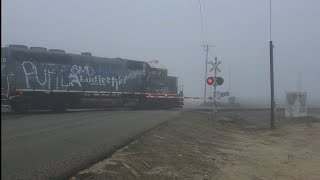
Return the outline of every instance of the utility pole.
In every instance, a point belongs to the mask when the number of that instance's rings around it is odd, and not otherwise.
[[[205,50],[204,50],[206,53],[205,68],[205,74],[204,83],[205,81],[206,83],[207,76],[207,72],[208,58],[209,46],[207,45],[209,44],[205,45]],[[206,103],[206,87],[207,85],[205,82],[204,86],[204,103]]]
[[[298,84],[298,90],[300,94],[302,90],[302,86],[301,83],[302,83],[301,80],[301,72],[299,72],[299,74],[298,81],[299,79]]]
[[[271,93],[271,128],[274,128],[275,124],[274,125],[275,113],[274,108],[275,104],[274,97],[274,79],[273,62],[273,44],[271,40],[270,43],[270,77]]]
[[[228,89],[230,90],[228,90],[231,97],[231,73],[230,64],[228,67],[228,79],[229,77],[228,85]]]
[[[205,44],[207,45],[202,45],[203,48],[204,46],[204,51],[206,52],[205,67],[205,72],[204,83],[205,81],[204,88],[204,103],[206,103],[206,91],[207,87],[206,89],[207,86],[206,81],[207,77],[207,73],[208,69],[207,71],[208,66],[207,68],[208,62],[208,57],[209,51],[209,47],[213,47],[211,45]]]
[[[273,29],[271,27],[272,23],[271,24],[272,16],[271,17],[272,10],[272,3],[271,5],[272,0],[270,0],[270,40],[269,44],[270,48],[270,78],[271,96],[271,128],[274,128],[275,124],[275,110],[274,91],[274,78],[273,61],[273,48],[274,48],[272,40],[272,34],[271,30]]]

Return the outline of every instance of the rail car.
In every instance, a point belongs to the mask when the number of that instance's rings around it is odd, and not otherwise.
[[[55,111],[63,111],[69,108],[119,108],[123,107],[140,108],[181,108],[183,104],[182,91],[178,90],[178,77],[168,76],[168,69],[157,61],[146,62],[119,58],[113,58],[97,57],[88,52],[77,54],[67,53],[63,50],[57,49],[48,49],[41,47],[29,47],[22,45],[8,45],[10,46],[1,48],[1,95],[2,103],[6,103],[10,105],[12,109],[17,112],[25,112],[31,109],[51,109]]]

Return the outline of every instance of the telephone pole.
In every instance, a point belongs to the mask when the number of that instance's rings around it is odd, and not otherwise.
[[[271,93],[271,128],[274,128],[275,111],[274,107],[275,109],[274,93],[274,79],[273,62],[273,43],[274,42],[270,41],[270,77]]]
[[[204,51],[206,52],[205,67],[205,74],[204,83],[205,81],[204,86],[204,103],[206,103],[206,88],[207,90],[206,86],[207,87],[206,81],[207,77],[207,73],[208,69],[207,71],[208,66],[207,68],[208,62],[208,57],[209,51],[209,47],[214,47],[211,45],[205,44],[207,45],[202,45],[203,48],[204,46]]]
[[[270,39],[269,43],[270,49],[270,78],[271,96],[271,128],[274,128],[275,126],[275,109],[274,92],[274,77],[273,60],[273,50],[274,46],[272,40],[272,13],[272,0],[270,0]]]
[[[230,96],[231,94],[231,69],[229,64],[228,69],[228,79],[229,77],[228,82],[228,89]]]

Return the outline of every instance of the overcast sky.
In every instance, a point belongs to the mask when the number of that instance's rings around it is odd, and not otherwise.
[[[169,74],[181,77],[184,85],[185,96],[203,96],[205,55],[201,45],[205,43],[216,46],[210,49],[209,57],[212,61],[216,55],[222,62],[220,75],[225,79],[225,84],[219,87],[220,91],[228,90],[230,78],[228,74],[229,70],[231,75],[231,90],[232,94],[240,97],[266,99],[270,95],[269,68],[269,0],[201,0],[203,13],[204,34],[202,35],[198,0],[135,0],[89,0],[2,0],[2,26],[1,30],[2,40],[2,46],[10,44],[23,44],[29,46],[39,46],[63,49],[71,53],[79,53],[85,51],[91,51],[95,56],[116,57],[145,61],[156,59],[168,67]],[[282,100],[286,91],[297,91],[299,73],[301,73],[302,85],[303,90],[307,91],[310,102],[319,102],[320,98],[320,0],[273,0],[273,33],[272,38],[275,45],[274,53],[275,69],[275,90],[277,99]]]

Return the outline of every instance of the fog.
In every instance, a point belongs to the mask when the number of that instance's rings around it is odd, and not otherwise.
[[[204,28],[202,33],[198,0],[171,0],[151,1],[147,0],[133,1],[126,1],[112,0],[107,1],[61,0],[27,0],[2,0],[2,14],[1,45],[5,46],[9,44],[23,44],[29,46],[38,46],[63,49],[71,53],[78,53],[89,50],[94,56],[117,57],[144,61],[157,60],[168,67],[169,74],[180,77],[184,85],[184,92],[186,96],[203,97],[204,79],[205,53],[200,45],[205,44],[215,45],[209,51],[209,60],[214,60],[215,55],[222,62],[219,75],[225,79],[225,83],[217,89],[223,91],[231,90],[231,94],[236,96],[243,100],[268,104],[270,95],[269,68],[269,0],[202,0],[203,22]],[[320,71],[320,33],[320,1],[312,0],[273,0],[272,39],[274,43],[275,93],[277,101],[284,102],[285,91],[298,91],[299,74],[301,74],[302,90],[307,91],[309,104],[320,104],[320,87],[319,83]],[[213,88],[208,87],[208,91]]]

